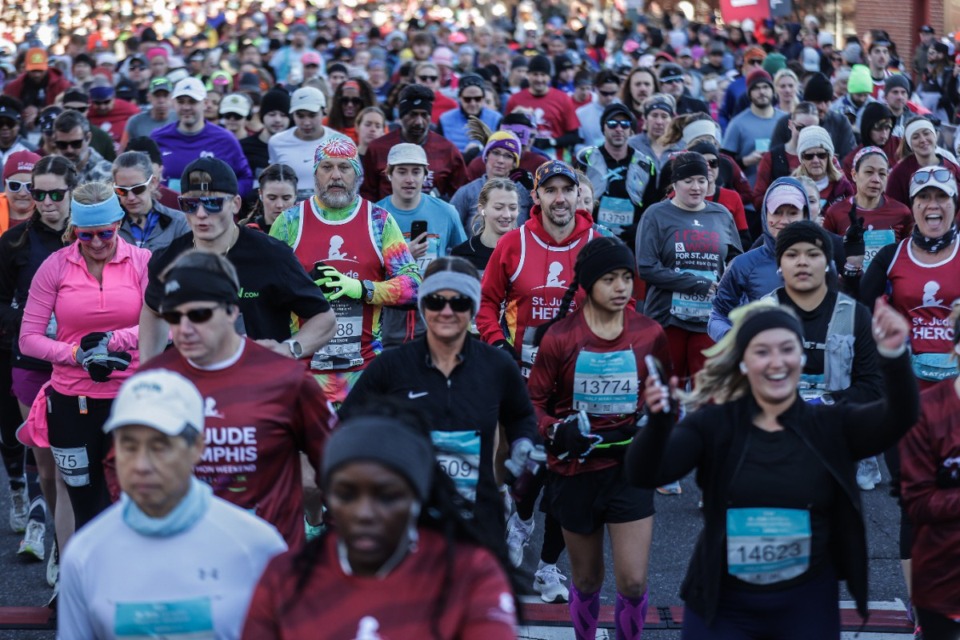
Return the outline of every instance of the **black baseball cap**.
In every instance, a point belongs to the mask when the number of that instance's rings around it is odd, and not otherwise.
[[[21,112],[9,104],[0,104],[0,118],[8,119],[18,123],[21,121]]]
[[[237,177],[233,169],[222,160],[212,157],[201,157],[188,164],[183,171],[181,178],[181,194],[190,191],[213,192],[220,192],[235,195],[239,193]],[[210,181],[202,181],[198,177],[192,178],[193,174],[206,173],[210,176]]]

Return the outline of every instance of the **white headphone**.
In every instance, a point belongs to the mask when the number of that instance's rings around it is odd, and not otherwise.
[[[746,364],[742,360],[739,364],[739,369],[742,374],[746,374],[748,373],[748,369]]]

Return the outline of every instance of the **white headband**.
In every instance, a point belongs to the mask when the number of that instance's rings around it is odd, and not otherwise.
[[[922,118],[912,122],[906,127],[904,136],[908,146],[913,134],[921,130],[929,130],[935,134],[937,133],[932,123],[928,120]]]
[[[685,126],[682,135],[682,140],[685,146],[689,146],[691,141],[703,136],[711,136],[717,140],[717,145],[721,143],[717,131],[716,123],[711,120],[697,120]]]

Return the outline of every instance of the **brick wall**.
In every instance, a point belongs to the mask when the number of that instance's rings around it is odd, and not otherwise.
[[[871,29],[885,29],[898,47],[898,51],[904,59],[910,59],[919,41],[918,35],[920,26],[929,23],[940,37],[944,34],[944,0],[907,0],[900,2],[888,0],[858,0],[856,7],[856,31],[861,37]]]

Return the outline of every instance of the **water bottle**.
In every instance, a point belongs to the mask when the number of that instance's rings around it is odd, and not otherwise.
[[[519,501],[535,486],[538,475],[544,471],[547,458],[546,452],[541,445],[534,445],[528,440],[524,439],[517,443],[519,453],[516,457],[525,455],[525,459],[521,466],[514,461],[514,455],[504,463],[508,473],[507,484],[511,486],[511,493],[515,500]]]

